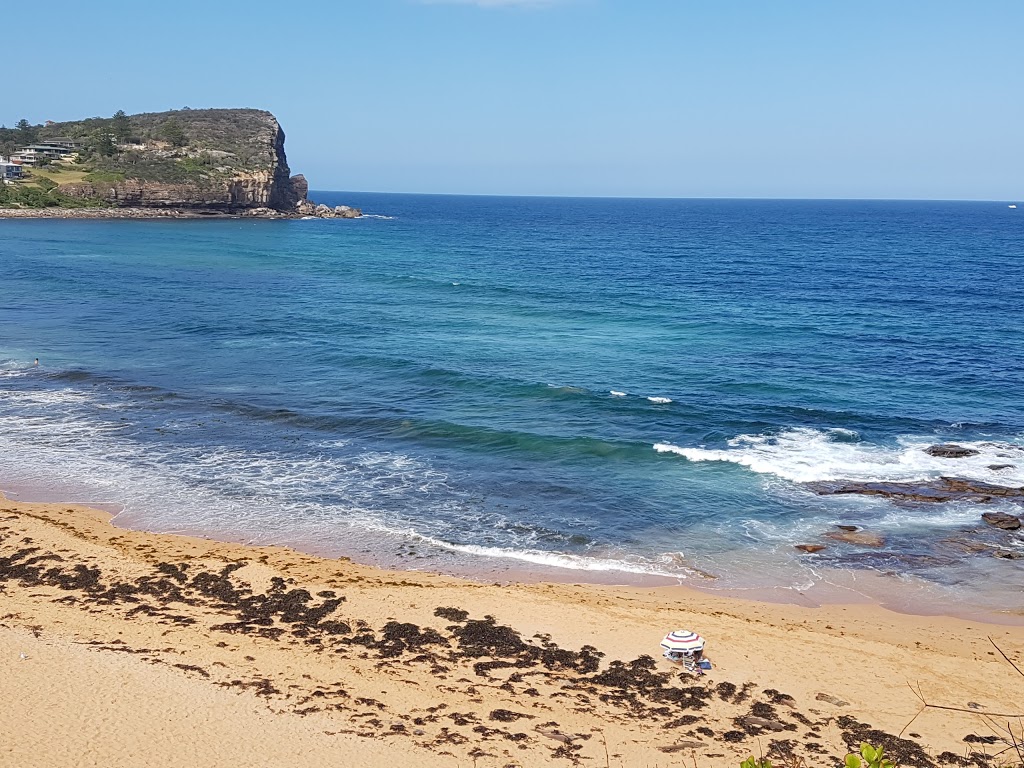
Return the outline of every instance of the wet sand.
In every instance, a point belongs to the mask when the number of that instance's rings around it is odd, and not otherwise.
[[[976,766],[1013,764],[1002,729],[1010,717],[1024,714],[1024,657],[1024,627],[898,614],[873,605],[798,606],[748,601],[682,589],[560,584],[485,584],[427,573],[386,571],[275,547],[255,547],[118,529],[105,512],[82,507],[0,501],[0,679],[6,702],[0,709],[0,765],[165,766],[389,765],[464,766],[734,766],[751,754],[804,757],[810,765],[834,763],[861,740],[884,744],[901,765],[950,765],[972,752]],[[697,679],[659,658],[658,642],[668,629],[690,628],[706,636],[714,670]]]

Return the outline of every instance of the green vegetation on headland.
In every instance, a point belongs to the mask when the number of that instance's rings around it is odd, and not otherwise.
[[[0,185],[0,207],[84,207],[134,205],[163,207],[175,202],[185,207],[231,209],[267,206],[289,211],[304,197],[304,191],[292,193],[283,147],[284,135],[274,116],[265,111],[250,109],[217,109],[185,110],[129,115],[121,111],[108,118],[95,117],[77,121],[34,125],[23,119],[12,128],[0,127],[0,154],[23,164],[23,177]]]
[[[109,203],[100,199],[69,196],[60,192],[57,183],[44,176],[39,176],[14,184],[0,184],[0,208],[92,208],[109,207]]]

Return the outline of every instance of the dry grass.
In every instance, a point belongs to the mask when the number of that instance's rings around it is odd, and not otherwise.
[[[31,174],[31,178],[27,179],[26,183],[33,184],[41,177],[47,178],[59,185],[75,183],[79,183],[83,181],[85,176],[90,172],[88,169],[76,166],[60,165],[53,165],[45,168],[33,168],[29,171]]]

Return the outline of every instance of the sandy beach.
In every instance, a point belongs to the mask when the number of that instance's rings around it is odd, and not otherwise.
[[[0,708],[0,764],[7,766],[190,766],[377,765],[464,766],[735,766],[748,755],[806,758],[808,765],[833,764],[861,740],[885,744],[900,765],[1015,764],[1005,725],[1022,711],[1024,628],[893,613],[870,605],[803,608],[714,597],[681,588],[642,589],[560,584],[493,585],[416,572],[390,572],[278,548],[260,548],[119,529],[98,509],[5,501],[0,506],[0,673],[7,706]],[[683,626],[704,634],[714,669],[702,678],[690,677],[659,657],[658,642],[665,632]]]

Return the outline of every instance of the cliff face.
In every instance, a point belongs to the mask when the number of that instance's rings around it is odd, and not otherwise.
[[[275,117],[266,111],[239,109],[235,110],[188,110],[127,116],[127,126],[113,146],[101,151],[89,148],[97,146],[97,134],[104,142],[107,128],[90,126],[91,121],[55,124],[46,128],[47,136],[80,139],[84,145],[79,163],[90,171],[82,181],[60,185],[60,192],[71,197],[98,199],[120,207],[199,209],[215,213],[264,208],[293,213],[309,189],[302,175],[292,178],[285,151],[285,134]]]
[[[255,173],[245,177],[237,177],[205,184],[189,183],[175,183],[130,179],[114,182],[86,182],[62,185],[59,190],[67,196],[103,200],[120,207],[190,209],[194,208],[220,212],[241,211],[252,208],[270,208],[274,210],[292,212],[301,200],[293,194],[287,183],[283,184],[269,173]]]

